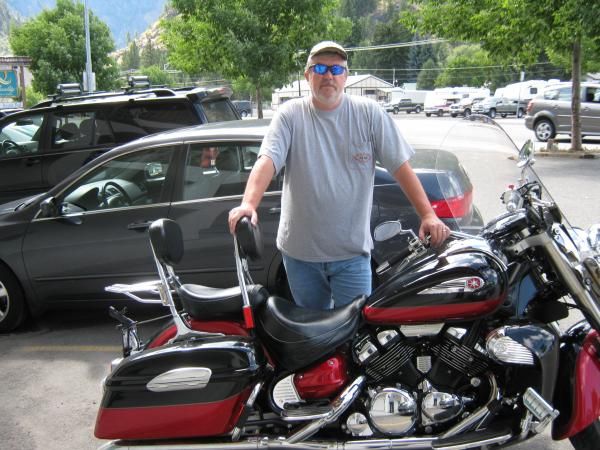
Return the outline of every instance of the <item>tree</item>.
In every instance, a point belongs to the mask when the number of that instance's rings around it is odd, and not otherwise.
[[[125,70],[138,69],[140,66],[141,57],[140,59],[140,51],[135,38],[131,40],[128,33],[127,43],[128,41],[128,49],[124,52],[121,65],[122,69]]]
[[[246,78],[255,86],[258,116],[262,118],[262,87],[284,86],[288,81],[290,74],[295,73],[304,65],[310,46],[323,39],[341,40],[350,33],[350,22],[334,14],[335,0],[205,0],[201,2],[193,0],[173,0],[172,4],[180,14],[160,24],[164,29],[163,40],[169,52],[169,61],[173,66],[189,73],[201,73],[205,71],[215,71],[231,79]]]
[[[84,4],[70,0],[57,0],[56,8],[42,11],[39,15],[20,26],[12,29],[9,38],[12,49],[17,54],[32,57],[32,62],[30,68],[34,78],[32,83],[35,90],[47,95],[55,92],[57,84],[68,82],[82,82],[86,64],[84,18]],[[89,16],[92,67],[96,75],[96,82],[99,89],[110,89],[116,85],[118,75],[115,63],[108,55],[115,47],[107,25],[90,12]]]
[[[550,1],[528,0],[511,1],[499,0],[482,0],[475,2],[468,0],[410,0],[417,7],[403,17],[402,21],[420,32],[429,33],[457,41],[477,43],[508,65],[520,67],[535,63],[543,53],[547,54],[552,62],[571,69],[573,87],[572,110],[572,150],[581,150],[580,94],[581,69],[598,69],[598,55],[600,51],[600,35],[596,32],[600,27],[600,3],[583,0],[554,0]]]

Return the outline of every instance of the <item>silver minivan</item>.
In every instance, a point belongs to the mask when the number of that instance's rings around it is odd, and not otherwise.
[[[536,97],[529,102],[526,113],[525,122],[526,127],[534,131],[537,140],[545,142],[559,134],[571,134],[571,110],[572,84],[568,82],[554,84],[545,88],[541,96]],[[582,82],[581,87],[581,117],[582,135],[600,135],[600,83]]]

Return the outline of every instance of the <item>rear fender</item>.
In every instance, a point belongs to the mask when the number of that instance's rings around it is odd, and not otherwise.
[[[600,417],[600,336],[597,330],[591,330],[585,337],[581,345],[566,344],[566,351],[578,351],[576,358],[567,354],[561,355],[561,365],[566,364],[561,369],[558,390],[564,393],[558,397],[558,403],[554,405],[562,413],[554,423],[552,433],[553,439],[560,440],[568,438],[582,431]],[[572,332],[582,331],[580,326],[578,330]],[[570,405],[566,402],[570,400]]]

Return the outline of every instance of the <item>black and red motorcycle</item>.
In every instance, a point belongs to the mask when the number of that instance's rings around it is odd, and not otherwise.
[[[379,285],[369,297],[361,296],[345,307],[327,311],[304,310],[252,283],[246,259],[260,256],[260,231],[242,219],[234,239],[239,286],[223,289],[181,283],[173,268],[183,255],[181,232],[177,224],[164,218],[153,223],[149,232],[160,280],[132,285],[116,285],[108,288],[144,302],[148,292],[156,292],[173,317],[167,326],[145,343],[138,338],[137,323],[113,309],[112,313],[122,324],[124,357],[113,362],[112,370],[104,383],[104,393],[96,424],[95,436],[112,440],[102,448],[237,449],[460,449],[509,445],[533,437],[551,425],[553,439],[570,439],[577,450],[594,449],[600,439],[600,337],[600,226],[592,226],[587,232],[571,227],[532,169],[532,143],[526,144],[520,153],[521,180],[502,195],[507,212],[489,222],[477,236],[454,232],[442,248],[433,249],[394,221],[383,222],[374,231],[375,240],[408,239],[407,250],[391,256],[378,270]],[[493,121],[471,116],[468,125],[509,138]],[[565,319],[573,309],[579,311],[583,319],[561,333],[556,321]]]

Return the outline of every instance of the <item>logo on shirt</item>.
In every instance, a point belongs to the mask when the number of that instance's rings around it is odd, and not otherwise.
[[[370,153],[364,152],[357,152],[352,155],[352,159],[356,162],[361,164],[365,164],[370,162],[372,157]]]

